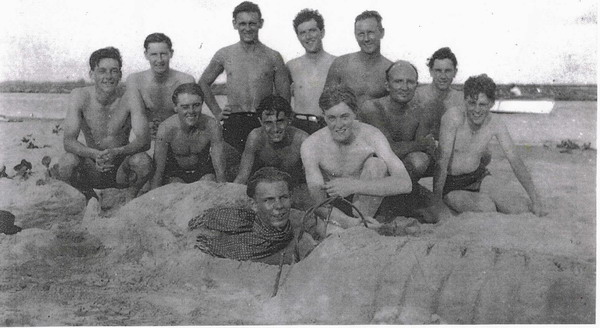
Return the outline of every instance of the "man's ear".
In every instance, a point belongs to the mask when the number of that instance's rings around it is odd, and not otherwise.
[[[250,201],[251,209],[255,212],[257,212],[257,204],[255,200],[253,199],[255,198],[251,198]]]
[[[236,30],[237,30],[236,21],[234,18],[232,21],[233,28]]]
[[[263,27],[264,21],[262,18],[259,20],[258,28],[261,29]]]

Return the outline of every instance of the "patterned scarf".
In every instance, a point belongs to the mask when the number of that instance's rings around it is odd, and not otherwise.
[[[254,211],[244,208],[214,208],[206,211],[200,218],[197,226],[222,233],[217,237],[210,237],[203,234],[198,235],[195,247],[212,256],[228,258],[239,260],[250,260],[263,258],[271,255],[285,248],[293,238],[293,233],[290,222],[281,231],[264,223],[259,219]]]

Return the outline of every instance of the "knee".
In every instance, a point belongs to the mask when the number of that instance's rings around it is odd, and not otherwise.
[[[430,157],[425,153],[421,152],[413,152],[406,155],[405,160],[416,172],[416,173],[423,174],[427,169],[431,161]]]
[[[469,211],[470,212],[497,212],[496,205],[490,196],[477,192],[459,190],[457,191],[453,191],[444,196],[444,202],[455,211],[460,213]]]
[[[131,170],[135,171],[138,176],[147,176],[152,172],[153,166],[152,160],[150,156],[144,152],[140,153],[130,156],[128,163]]]
[[[70,153],[66,153],[58,160],[58,177],[60,180],[67,181],[71,179],[81,162],[81,158],[74,154]]]
[[[375,157],[371,157],[366,160],[363,167],[363,175],[370,177],[382,177],[386,176],[388,171],[386,163],[382,159]]]

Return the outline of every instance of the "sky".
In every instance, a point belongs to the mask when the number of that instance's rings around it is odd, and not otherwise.
[[[254,0],[260,6],[265,23],[260,33],[261,42],[280,52],[286,62],[304,53],[292,28],[292,20],[302,8],[318,9],[325,19],[324,49],[334,56],[359,51],[353,33],[354,18],[364,10],[377,10],[382,15],[385,34],[382,44],[382,53],[391,60],[403,59],[412,62],[420,71],[420,83],[431,82],[425,60],[438,48],[449,46],[458,58],[458,72],[455,82],[462,83],[471,75],[486,73],[498,83],[597,83],[598,3],[594,0],[434,0],[412,1],[388,0],[301,0],[294,1]],[[198,79],[216,51],[240,40],[231,23],[233,8],[242,0],[101,0],[3,0],[0,21],[0,81],[11,80],[53,81],[89,79],[88,57],[94,50],[108,46],[120,48],[124,63],[124,77],[133,72],[148,69],[148,64],[143,55],[143,41],[149,33],[163,32],[172,39],[175,52],[170,67],[189,73]],[[216,81],[224,82],[224,75]]]

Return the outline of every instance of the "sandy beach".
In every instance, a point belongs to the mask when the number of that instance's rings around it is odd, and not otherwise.
[[[503,115],[539,191],[549,214],[540,218],[530,214],[465,213],[435,225],[420,224],[418,234],[390,238],[362,228],[353,228],[327,238],[303,262],[284,266],[278,294],[272,298],[277,266],[212,258],[193,248],[196,232],[188,230],[188,222],[212,206],[245,203],[244,185],[199,182],[190,185],[172,184],[146,194],[123,206],[117,201],[101,216],[93,201],[86,207],[84,197],[70,186],[44,176],[43,156],[51,156],[53,165],[63,151],[61,120],[26,120],[22,122],[0,122],[0,161],[13,176],[13,167],[24,158],[34,166],[28,180],[0,178],[0,209],[12,211],[23,231],[11,236],[0,234],[0,326],[111,325],[302,324],[448,323],[453,324],[548,323],[595,323],[596,240],[596,102],[559,102],[551,115]],[[526,197],[498,144],[492,145],[491,176],[485,179],[481,190],[502,197]],[[591,150],[557,148],[567,138],[580,145],[591,141]],[[431,178],[420,180],[425,187],[431,188]],[[109,190],[107,199],[118,192]]]

